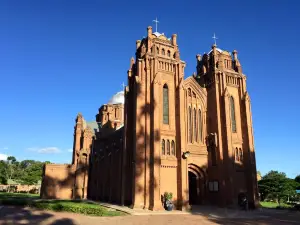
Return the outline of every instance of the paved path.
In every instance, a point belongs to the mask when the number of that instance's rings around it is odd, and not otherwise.
[[[264,212],[259,219],[259,217],[255,218],[237,218],[239,217],[225,218],[216,217],[213,215],[200,215],[196,213],[188,214],[153,215],[133,216],[132,215],[116,217],[98,217],[86,216],[78,214],[68,213],[59,213],[27,208],[22,208],[9,206],[5,206],[0,212],[0,225],[16,224],[45,225],[80,225],[78,224],[91,225],[99,224],[108,225],[163,225],[167,224],[178,225],[202,225],[223,224],[230,225],[241,224],[269,225],[286,224],[293,225],[300,224],[300,213],[294,212],[281,212],[270,211]]]

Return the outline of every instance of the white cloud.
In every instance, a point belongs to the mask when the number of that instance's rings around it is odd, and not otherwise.
[[[70,152],[73,152],[73,149],[69,149],[66,151]]]
[[[31,151],[32,151],[42,154],[50,154],[55,153],[59,153],[62,151],[59,148],[55,147],[47,147],[43,148],[29,148],[26,150]]]
[[[8,150],[8,147],[3,147],[3,150]]]
[[[7,160],[8,155],[4,154],[1,154],[0,152],[0,160]]]

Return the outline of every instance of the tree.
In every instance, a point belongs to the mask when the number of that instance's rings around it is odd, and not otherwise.
[[[0,184],[7,184],[7,165],[5,161],[1,160],[0,163]]]
[[[300,175],[298,175],[295,177],[295,181],[299,183],[300,186]]]
[[[283,200],[289,201],[291,197],[292,198],[296,198],[296,191],[298,184],[294,179],[287,178],[285,173],[280,172],[276,171],[271,171],[264,176],[261,178],[263,179],[258,182],[259,190],[261,195],[261,199],[263,200],[267,198],[268,199],[273,199],[277,201],[280,205],[280,201]]]

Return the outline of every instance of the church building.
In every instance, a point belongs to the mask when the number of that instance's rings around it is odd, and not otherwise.
[[[110,101],[99,108],[95,121],[86,121],[80,112],[77,116],[74,132],[73,159],[70,165],[47,164],[44,168],[41,198],[84,199],[127,205],[133,208],[156,210],[163,209],[162,198],[165,192],[172,192],[174,205],[180,210],[186,209],[191,205],[216,205],[226,207],[237,206],[240,194],[247,195],[251,207],[258,205],[258,194],[251,108],[250,98],[246,88],[246,76],[243,74],[237,51],[228,52],[219,48],[214,44],[208,53],[196,56],[196,73],[186,78],[184,72],[186,64],[181,58],[176,33],[169,38],[162,33],[154,32],[150,26],[147,29],[147,37],[136,41],[136,58],[131,58],[127,78],[127,85],[124,90],[114,95]]]

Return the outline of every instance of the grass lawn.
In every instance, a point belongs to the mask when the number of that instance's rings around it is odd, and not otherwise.
[[[100,216],[118,216],[125,215],[125,213],[115,210],[111,210],[96,203],[77,200],[45,200],[39,199],[39,195],[30,194],[12,193],[8,193],[0,192],[0,204],[5,205],[13,205],[25,207],[25,206],[30,207],[46,210],[57,211],[63,211],[83,214],[87,215]]]
[[[278,203],[274,202],[262,202],[264,201],[260,202],[261,206],[265,208],[277,208],[275,207],[281,206],[283,208],[290,208],[293,206],[283,203],[282,203],[279,205]]]

